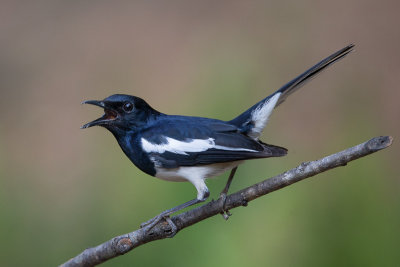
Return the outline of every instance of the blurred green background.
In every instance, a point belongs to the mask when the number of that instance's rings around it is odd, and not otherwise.
[[[350,43],[356,43],[355,51],[308,84],[277,109],[264,132],[262,140],[289,148],[289,155],[284,158],[251,161],[240,167],[231,188],[232,192],[294,167],[303,161],[313,160],[365,141],[374,136],[391,135],[395,137],[394,145],[389,149],[279,191],[250,203],[249,207],[234,209],[228,222],[217,216],[184,230],[172,239],[153,242],[108,262],[104,266],[396,266],[400,261],[400,189],[398,162],[400,154],[397,139],[399,135],[400,60],[399,1],[303,1],[126,1],[0,1],[0,68],[1,86],[0,111],[0,266],[52,266],[60,264],[85,249],[137,228],[139,224],[166,209],[193,198],[196,190],[190,183],[170,183],[142,174],[125,157],[111,134],[102,128],[78,129],[83,124],[101,115],[100,109],[79,105],[85,99],[101,99],[115,93],[127,93],[142,97],[157,109],[165,113],[205,116],[229,120],[326,56]],[[208,182],[212,198],[217,198],[227,179],[226,175]]]

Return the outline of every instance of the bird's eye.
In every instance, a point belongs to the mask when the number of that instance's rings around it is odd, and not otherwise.
[[[127,103],[124,103],[123,108],[124,111],[128,113],[130,113],[133,109],[133,104],[129,102],[125,102]]]

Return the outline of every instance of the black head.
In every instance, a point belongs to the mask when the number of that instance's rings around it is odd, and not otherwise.
[[[88,128],[94,126],[102,126],[113,132],[134,130],[146,124],[148,120],[152,119],[156,116],[160,115],[160,113],[152,108],[142,99],[134,96],[117,94],[108,97],[101,101],[93,100],[84,101],[82,104],[92,104],[104,108],[104,115],[97,119],[82,126],[81,128]]]

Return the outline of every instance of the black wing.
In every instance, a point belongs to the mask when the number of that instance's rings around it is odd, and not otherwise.
[[[142,143],[143,150],[147,152],[152,160],[160,167],[167,168],[176,168],[182,166],[192,166],[237,161],[251,159],[282,156],[286,155],[287,150],[281,147],[270,145],[254,140],[239,132],[237,127],[231,124],[218,120],[195,117],[173,116],[168,116],[163,120],[159,121],[141,133]]]

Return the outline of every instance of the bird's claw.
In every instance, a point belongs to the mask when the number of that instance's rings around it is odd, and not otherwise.
[[[228,220],[231,215],[233,215],[228,211],[230,210],[226,210],[226,200],[227,196],[226,193],[222,192],[219,199],[221,199],[222,203],[222,210],[220,214],[222,215],[225,220]]]
[[[171,228],[171,234],[167,237],[172,237],[176,235],[177,231],[177,227],[173,222],[170,217],[169,214],[161,214],[145,222],[140,225],[140,228],[145,228],[145,232],[147,233],[157,224],[163,219],[168,223]]]
[[[177,232],[177,227],[173,222],[169,216],[168,216],[166,217],[165,218],[165,219],[171,228],[171,232],[169,236],[167,237],[171,238],[175,236]]]
[[[156,222],[156,223],[160,221],[163,218],[158,218],[160,217],[159,215],[145,222],[140,224],[140,228],[144,228],[152,224],[154,223],[152,222]],[[152,227],[149,229],[150,230]]]

